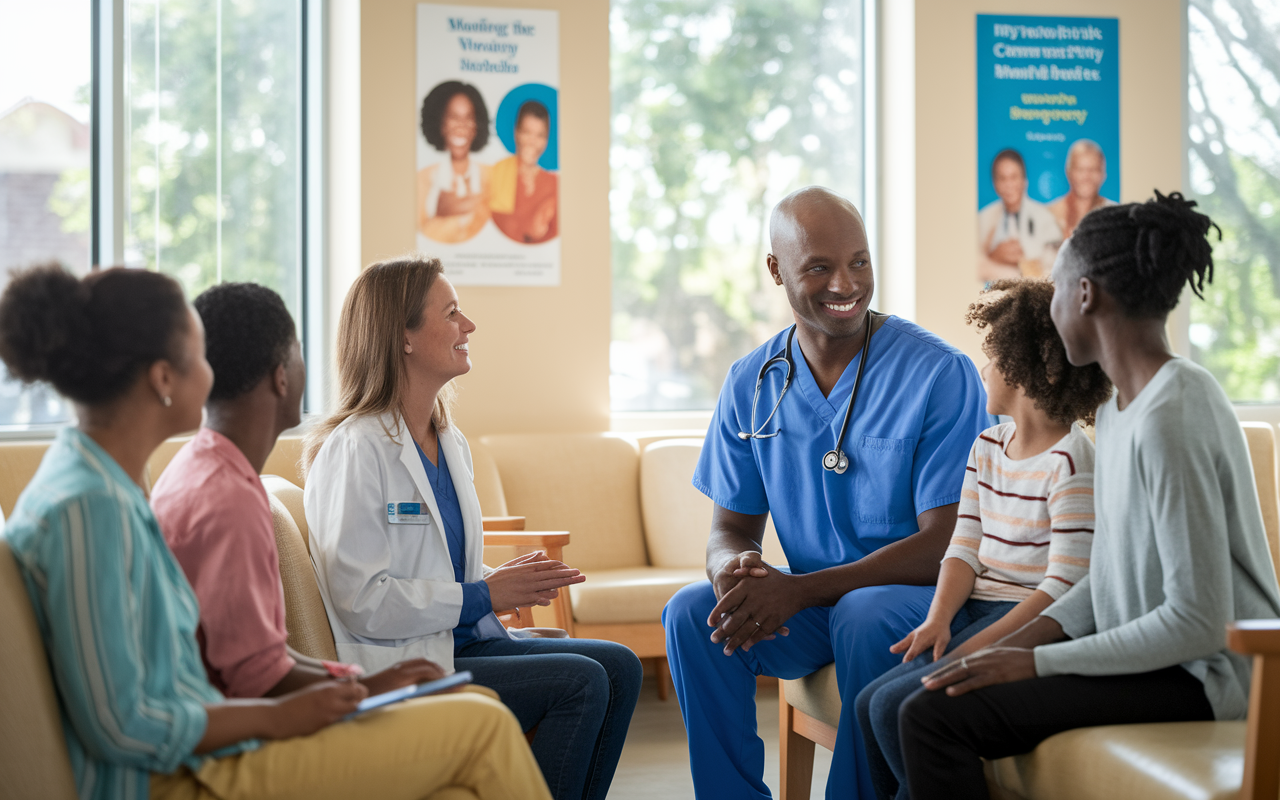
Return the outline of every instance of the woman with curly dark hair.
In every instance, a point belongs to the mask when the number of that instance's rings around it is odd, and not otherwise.
[[[969,310],[966,321],[988,331],[982,348],[991,360],[982,372],[988,395],[987,412],[1013,418],[983,432],[971,448],[954,535],[943,559],[935,594],[925,621],[889,650],[904,654],[903,663],[867,686],[857,697],[856,710],[867,746],[870,770],[879,796],[906,796],[906,779],[898,733],[898,710],[903,701],[920,688],[920,680],[946,652],[948,662],[963,658],[1003,638],[1037,616],[1087,574],[1093,525],[1093,444],[1077,423],[1092,424],[1097,407],[1111,394],[1111,383],[1097,366],[1073,367],[1049,316],[1054,286],[1045,280],[997,280]]]
[[[436,242],[453,243],[467,241],[476,235],[490,218],[488,203],[491,167],[470,157],[484,148],[488,141],[490,120],[483,98],[474,86],[455,80],[439,83],[424,98],[420,115],[420,129],[427,143],[442,154],[441,160],[420,170],[418,177],[418,228],[423,235]]]
[[[1102,369],[1116,384],[1116,392],[1097,413],[1096,524],[1089,574],[1038,616],[998,644],[938,669],[900,708],[901,747],[912,794],[921,797],[986,798],[981,758],[1024,754],[1055,733],[1082,727],[1142,723],[1244,719],[1251,679],[1251,660],[1226,648],[1226,625],[1234,620],[1280,616],[1280,600],[1246,442],[1228,397],[1207,370],[1171,353],[1164,327],[1187,283],[1198,296],[1213,273],[1209,233],[1217,226],[1179,194],[1157,194],[1151,201],[1101,208],[1087,214],[1060,251],[1054,268],[1051,316],[1071,364]],[[1109,784],[1091,789],[1104,795],[1114,788]]]

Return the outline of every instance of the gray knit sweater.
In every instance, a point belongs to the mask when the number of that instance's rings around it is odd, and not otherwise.
[[[1246,715],[1251,667],[1249,659],[1225,649],[1225,625],[1233,620],[1280,617],[1280,592],[1269,552],[1246,443],[1228,398],[1209,372],[1185,359],[1175,357],[1164,365],[1125,410],[1119,411],[1114,397],[1100,409],[1097,421],[1095,483],[1096,530],[1092,545],[1090,574],[1043,612],[1058,621],[1071,640],[1035,648],[1037,675],[1107,675],[1141,673],[1179,664],[1203,682],[1217,720],[1241,719]]]

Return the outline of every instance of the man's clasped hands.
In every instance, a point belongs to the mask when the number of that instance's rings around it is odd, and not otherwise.
[[[730,656],[739,648],[747,652],[758,643],[789,635],[789,630],[783,623],[807,606],[802,599],[801,581],[803,577],[784,572],[765,562],[761,553],[748,550],[730,558],[713,574],[711,582],[718,601],[708,617],[707,625],[712,628],[711,642],[724,645],[723,654]],[[1000,642],[968,655],[948,655],[938,659],[936,668],[921,680],[929,690],[945,689],[949,695],[957,696],[982,687],[1036,677],[1032,645],[1062,638],[1060,627],[1052,619],[1039,618]],[[1054,627],[1056,635],[1045,636],[1037,628]],[[895,653],[908,648],[895,645]]]

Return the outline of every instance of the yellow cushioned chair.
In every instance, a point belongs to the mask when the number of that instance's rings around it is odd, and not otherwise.
[[[0,511],[7,516],[11,516],[18,497],[34,475],[48,448],[49,442],[0,442]]]
[[[1224,800],[1237,797],[1275,800],[1280,792],[1280,620],[1256,627],[1270,630],[1229,630],[1228,643],[1235,650],[1255,656],[1248,722],[1196,722],[1094,727],[1063,732],[1045,740],[1031,753],[986,763],[991,796],[1004,800],[1078,800],[1115,797],[1136,800]],[[841,706],[833,664],[804,678],[781,682],[780,703],[781,799],[809,798],[814,743],[832,749]],[[1277,493],[1276,435],[1267,423],[1241,423],[1250,453],[1273,564],[1280,552],[1280,497]]]
[[[0,796],[9,800],[74,800],[76,792],[48,663],[34,613],[18,568],[7,542],[0,538],[0,643],[0,676],[0,761]]]
[[[309,551],[306,520],[302,508],[303,490],[284,478],[273,475],[263,475],[261,479],[269,497],[286,606],[286,625],[289,647],[304,655],[319,659],[337,661],[336,646],[320,593]]]

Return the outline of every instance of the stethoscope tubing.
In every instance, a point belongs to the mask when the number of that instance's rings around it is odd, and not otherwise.
[[[771,433],[763,433],[775,415],[792,382],[794,371],[792,344],[796,329],[794,324],[788,334],[784,348],[764,363],[759,371],[751,408],[751,433],[739,432],[739,438],[745,440],[774,438],[782,432],[781,428]],[[822,464],[824,470],[842,474],[847,470],[849,462],[843,445],[859,392],[869,355],[869,345],[872,332],[873,314],[869,309],[866,316],[866,332],[855,382],[836,443],[836,448],[823,455]],[[780,361],[786,369],[782,388],[766,420],[757,428],[755,424],[756,411],[764,377],[772,365]]]

